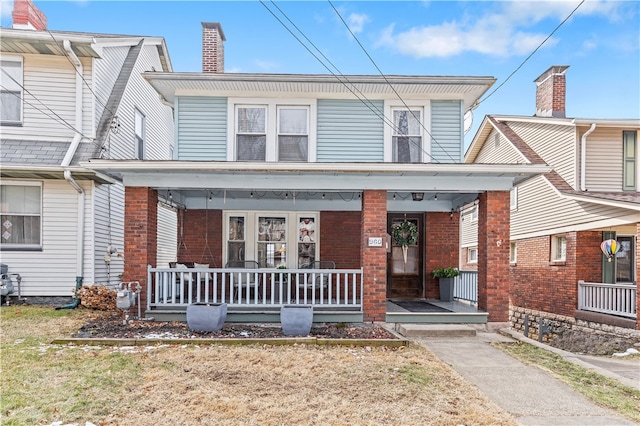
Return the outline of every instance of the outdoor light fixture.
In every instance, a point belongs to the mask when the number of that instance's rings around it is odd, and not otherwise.
[[[434,201],[437,201],[438,199],[438,197],[437,192],[434,197]]]
[[[424,198],[424,193],[422,192],[411,192],[413,201],[422,201]]]

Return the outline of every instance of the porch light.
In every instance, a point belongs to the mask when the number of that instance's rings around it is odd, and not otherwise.
[[[422,201],[424,198],[424,193],[422,192],[411,192],[413,201]]]

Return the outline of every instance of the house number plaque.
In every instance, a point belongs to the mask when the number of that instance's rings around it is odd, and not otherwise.
[[[368,246],[371,247],[382,247],[383,240],[382,237],[369,237],[368,240]]]

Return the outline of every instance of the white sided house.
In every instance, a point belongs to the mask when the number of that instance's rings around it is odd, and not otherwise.
[[[167,160],[173,156],[173,109],[162,103],[155,92],[141,75],[148,71],[172,71],[164,38],[53,31],[47,30],[45,17],[30,0],[15,0],[13,13],[13,27],[0,29],[1,97],[1,217],[0,248],[1,262],[8,266],[8,272],[21,274],[21,297],[70,297],[78,284],[103,284],[113,286],[120,282],[124,261],[124,190],[122,184],[104,175],[80,167],[79,162],[92,158]],[[167,222],[175,221],[175,213],[163,210],[160,214]]]
[[[491,115],[486,116],[465,156],[465,163],[482,164],[504,163],[523,164],[546,164],[553,167],[553,171],[516,185],[511,194],[510,244],[511,320],[514,326],[522,325],[522,312],[532,312],[545,318],[562,316],[567,325],[583,320],[640,329],[637,313],[637,282],[639,258],[637,240],[640,229],[640,196],[638,192],[640,119],[589,119],[569,118],[565,117],[565,76],[568,66],[553,66],[535,80],[537,87],[537,103],[535,116],[513,116]],[[473,268],[473,256],[477,246],[476,205],[470,204],[461,211],[461,256],[463,265]],[[602,241],[615,239],[620,250],[612,256],[606,256],[601,249]]]

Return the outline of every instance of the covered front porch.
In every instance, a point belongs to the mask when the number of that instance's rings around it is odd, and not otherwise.
[[[140,281],[145,316],[161,319],[182,319],[187,306],[193,302],[227,303],[229,321],[277,321],[280,307],[286,304],[312,304],[315,322],[413,321],[422,314],[414,311],[412,317],[388,310],[388,300],[404,295],[417,300],[438,299],[438,286],[431,273],[434,268],[459,266],[459,208],[475,200],[479,209],[479,246],[476,305],[467,305],[464,313],[455,304],[446,321],[454,321],[454,314],[480,312],[476,319],[461,322],[495,321],[504,323],[508,318],[508,297],[509,237],[509,191],[513,184],[547,170],[547,166],[521,165],[304,163],[235,163],[225,162],[92,160],[86,166],[121,179],[125,187],[125,281]],[[408,247],[409,261],[399,259],[402,253],[391,234],[391,225],[400,221],[412,221],[420,237]],[[167,231],[159,216],[159,206],[168,206],[176,212],[175,229]],[[166,233],[176,236],[173,262],[160,261]],[[333,268],[313,266],[314,261],[332,261]],[[238,261],[254,262],[255,266],[233,265]]]

